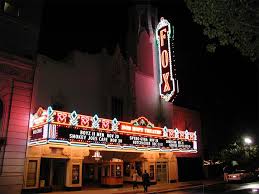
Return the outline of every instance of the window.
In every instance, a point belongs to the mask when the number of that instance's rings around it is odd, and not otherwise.
[[[123,120],[123,100],[117,97],[112,97],[112,118],[117,118],[117,120],[121,120],[119,121]]]
[[[114,177],[115,177],[115,165],[111,165],[111,176]]]
[[[28,164],[27,179],[26,186],[28,187],[32,187],[36,186],[36,182],[37,170],[37,160],[30,160]]]
[[[130,177],[130,172],[131,166],[129,162],[124,162],[124,176],[129,177]]]
[[[142,170],[142,162],[140,161],[135,161],[135,169],[136,169],[139,176],[142,176],[143,171]]]
[[[150,165],[150,180],[154,180],[154,165]]]
[[[105,177],[110,176],[110,166],[108,165],[104,167],[104,176],[107,176]]]
[[[122,164],[113,164],[115,163],[111,164],[111,177],[122,177]]]
[[[121,165],[116,165],[116,177],[121,177]]]

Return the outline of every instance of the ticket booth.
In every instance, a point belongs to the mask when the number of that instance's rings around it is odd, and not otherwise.
[[[119,187],[123,186],[123,162],[122,160],[113,158],[113,159],[109,161],[103,162],[102,169],[102,171],[101,184],[105,186],[112,187]]]

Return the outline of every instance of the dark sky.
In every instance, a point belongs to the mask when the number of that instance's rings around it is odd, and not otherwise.
[[[212,150],[225,142],[229,141],[236,136],[240,136],[244,134],[253,135],[258,134],[258,95],[257,91],[258,85],[256,65],[244,57],[240,56],[239,52],[231,47],[218,48],[215,54],[210,54],[206,52],[206,43],[207,39],[202,33],[202,27],[193,22],[191,14],[185,5],[183,0],[159,0],[151,3],[158,8],[159,17],[163,16],[171,22],[175,27],[175,48],[177,73],[180,84],[180,94],[176,100],[176,104],[187,107],[199,110],[201,113],[205,138],[205,142]],[[125,53],[125,35],[127,31],[127,8],[132,5],[132,1],[106,1],[106,3],[98,1],[90,2],[85,0],[61,1],[47,0],[43,15],[40,37],[40,45],[39,52],[56,59],[60,59],[66,56],[71,50],[76,49],[92,53],[99,52],[105,46],[111,53],[118,42]]]

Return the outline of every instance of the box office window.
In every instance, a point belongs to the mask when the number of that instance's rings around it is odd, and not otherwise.
[[[116,165],[116,175],[117,177],[121,177],[122,175],[121,168],[123,167],[120,165]]]
[[[27,187],[35,187],[36,185],[37,168],[37,160],[30,160],[28,163],[27,179],[26,184]]]
[[[122,164],[116,164],[118,165],[114,164],[111,164],[111,177],[122,177]]]

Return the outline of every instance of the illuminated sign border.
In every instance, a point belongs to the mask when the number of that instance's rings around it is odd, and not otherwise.
[[[157,26],[156,31],[156,37],[159,55],[158,57],[159,59],[159,71],[160,77],[159,90],[161,98],[168,102],[173,100],[177,93],[179,93],[179,90],[178,81],[175,77],[173,73],[174,71],[172,66],[171,47],[170,41],[171,37],[171,33],[173,34],[172,39],[174,38],[174,29],[167,20],[162,17],[160,21]],[[163,73],[163,68],[165,69],[162,65],[161,55],[163,51],[161,51],[161,45],[159,32],[163,27],[168,27],[168,30],[166,34],[167,38],[168,60],[169,70],[167,73],[171,74],[170,75]],[[162,93],[162,86],[164,82],[165,81],[166,81],[165,85],[167,85],[172,84],[172,88],[165,94]],[[170,76],[170,80],[168,79]]]
[[[33,115],[31,115],[30,125],[31,135],[29,142],[29,145],[38,145],[50,143],[59,143],[76,146],[91,147],[102,147],[112,149],[132,149],[140,151],[140,150],[165,151],[193,152],[197,152],[197,136],[196,132],[189,132],[188,130],[182,131],[176,128],[172,129],[157,127],[146,118],[144,117],[140,117],[130,122],[117,121],[116,117],[113,120],[100,118],[96,115],[92,116],[89,116],[78,114],[74,110],[72,113],[54,110],[50,107],[46,110],[41,108]],[[70,141],[64,140],[59,140],[55,139],[56,130],[57,126],[61,126],[75,129],[96,130],[100,131],[113,132],[118,134],[129,135],[138,135],[136,136],[155,138],[188,141],[193,142],[193,148],[188,150],[176,149],[162,149],[158,147],[140,147],[132,145],[128,146],[100,144],[93,143],[79,142]],[[36,138],[32,136],[35,134]],[[42,130],[38,129],[42,128]]]

